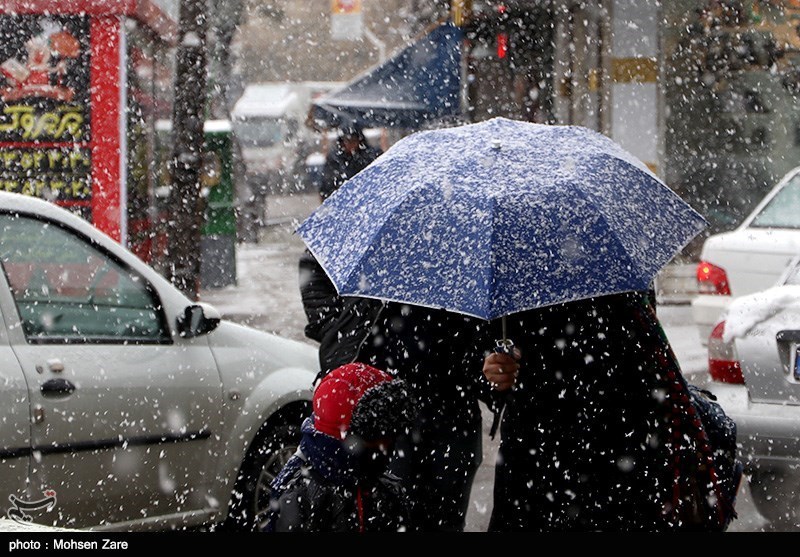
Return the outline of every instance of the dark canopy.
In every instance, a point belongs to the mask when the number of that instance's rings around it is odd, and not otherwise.
[[[383,63],[362,74],[344,86],[325,95],[314,102],[312,112],[313,119],[323,127],[337,127],[348,124],[355,124],[365,127],[387,127],[418,128],[421,123],[460,114],[460,86],[461,30],[449,22],[439,26],[419,40],[408,46]]]

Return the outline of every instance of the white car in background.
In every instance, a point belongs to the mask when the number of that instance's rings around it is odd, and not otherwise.
[[[723,408],[737,423],[737,443],[750,483],[751,496],[758,511],[776,526],[800,529],[800,259],[795,259],[779,281],[778,285],[760,292],[740,297],[732,303],[712,332],[708,345],[709,371],[712,381],[709,386]]]
[[[775,284],[791,260],[800,253],[800,166],[789,172],[766,196],[736,230],[709,237],[704,243],[697,268],[698,294],[691,302],[693,318],[698,327],[702,344],[706,344],[713,327],[733,299],[769,288]]]
[[[296,448],[301,420],[309,412],[313,381],[318,364],[314,347],[224,321],[213,307],[191,301],[146,264],[85,221],[50,203],[16,194],[0,193],[0,470],[0,515],[61,527],[127,530],[178,528],[225,523],[234,528],[253,528],[268,508],[269,482]]]

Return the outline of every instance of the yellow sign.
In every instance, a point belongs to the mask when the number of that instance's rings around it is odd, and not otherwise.
[[[85,149],[74,149],[50,148],[48,149],[0,149],[0,173],[5,172],[23,173],[32,170],[38,172],[72,172],[89,171],[91,166],[89,151]]]
[[[658,75],[658,66],[655,58],[637,57],[631,58],[616,58],[612,60],[612,78],[615,83],[629,83],[633,82],[642,83],[653,83],[657,81]]]
[[[0,147],[0,190],[19,193],[61,201],[70,201],[87,200],[91,198],[91,152],[89,148],[66,147]]]
[[[66,180],[55,177],[46,177],[42,179],[0,179],[0,191],[19,193],[30,196],[52,198],[72,201],[82,199],[89,199],[91,195],[91,184],[87,176],[81,179]]]
[[[84,119],[80,109],[76,107],[66,106],[53,111],[37,112],[33,106],[20,104],[6,106],[0,119],[0,133],[17,136],[22,140],[35,140],[39,139],[56,140],[70,138],[77,140],[81,139]]]
[[[331,14],[357,14],[361,12],[361,0],[331,0]]]
[[[451,17],[454,24],[455,25],[460,27],[464,25],[466,19],[470,17],[472,10],[472,0],[451,0]]]

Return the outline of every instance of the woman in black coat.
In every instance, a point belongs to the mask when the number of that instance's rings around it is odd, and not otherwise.
[[[505,354],[492,354],[484,360],[484,373],[504,395],[505,408],[501,426],[501,445],[496,469],[491,531],[659,531],[696,527],[698,518],[690,507],[696,502],[715,495],[716,481],[705,465],[711,454],[689,406],[687,387],[648,297],[643,293],[625,293],[552,306],[508,316],[507,331],[519,348],[518,359]]]
[[[483,322],[477,319],[441,310],[389,302],[376,317],[369,333],[359,347],[357,359],[394,372],[405,381],[416,404],[417,414],[410,434],[397,440],[403,456],[394,461],[392,471],[401,477],[410,499],[412,521],[423,531],[463,531],[474,478],[482,460],[482,422],[479,399],[491,405],[489,383],[479,375],[475,365],[483,353],[476,348],[475,335]]]
[[[305,252],[299,262],[301,296],[307,317],[306,336],[320,342],[319,355],[322,376],[338,366],[353,361],[361,361],[396,374],[406,382],[418,410],[410,435],[399,438],[398,444],[403,456],[395,460],[391,470],[400,477],[411,501],[412,520],[421,531],[463,531],[473,480],[482,459],[482,424],[479,400],[492,404],[489,384],[479,373],[483,348],[474,341],[483,321],[444,311],[365,298],[339,296],[323,269],[309,252]]]

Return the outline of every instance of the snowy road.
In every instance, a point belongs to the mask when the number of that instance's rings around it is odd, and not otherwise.
[[[259,244],[240,244],[237,249],[237,285],[216,290],[201,290],[201,299],[216,306],[226,318],[287,337],[314,345],[303,336],[305,320],[299,295],[297,260],[303,249],[303,242],[292,232],[301,219],[316,206],[316,199],[309,196],[298,196],[293,199],[281,199],[271,207],[273,225],[264,230]],[[707,382],[706,355],[691,319],[691,311],[689,305],[663,305],[658,308],[659,317],[687,378],[690,382],[701,386]],[[490,440],[487,433],[484,437],[484,459],[475,481],[467,522],[467,531],[485,531],[491,509],[494,462],[497,448],[497,440]],[[737,505],[739,519],[731,526],[731,531],[758,531],[764,529],[766,521],[754,510],[746,486],[740,493]],[[490,413],[484,411],[485,431],[489,430]]]

